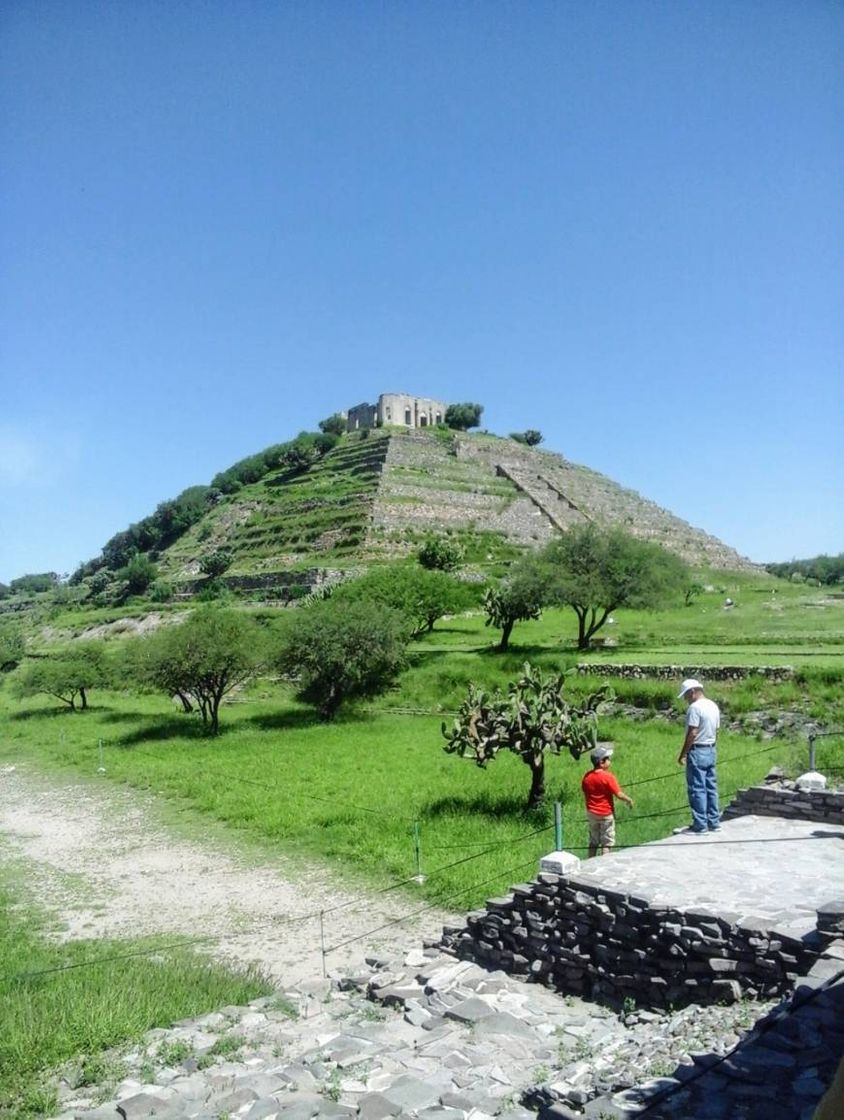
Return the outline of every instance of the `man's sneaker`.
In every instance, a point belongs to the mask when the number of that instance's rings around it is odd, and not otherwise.
[[[698,836],[707,834],[705,829],[698,829],[692,826],[687,826],[673,829],[673,835],[696,835]]]
[[[714,826],[709,827],[709,832],[720,832],[721,830],[721,824]]]

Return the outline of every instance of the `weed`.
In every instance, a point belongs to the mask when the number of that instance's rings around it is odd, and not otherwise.
[[[156,1058],[162,1065],[169,1066],[175,1066],[187,1058],[192,1054],[192,1049],[188,1043],[183,1040],[175,1040],[173,1041],[164,1041],[159,1047],[156,1054]]]
[[[299,1018],[299,1010],[290,1000],[285,997],[280,995],[275,995],[267,1006],[267,1010],[280,1012],[290,1019],[295,1020]]]

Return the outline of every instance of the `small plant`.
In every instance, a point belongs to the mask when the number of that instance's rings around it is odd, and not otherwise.
[[[340,1079],[340,1069],[335,1067],[332,1071],[330,1077],[325,1085],[323,1089],[324,1095],[330,1100],[336,1103],[339,1100],[341,1092]]]
[[[126,1063],[112,1055],[106,1053],[84,1057],[77,1087],[107,1085],[116,1083],[126,1075],[127,1070]]]
[[[279,995],[274,997],[268,1005],[267,1010],[280,1012],[290,1019],[295,1020],[299,1018],[299,1011],[291,1001],[285,997]]]
[[[183,1040],[175,1040],[171,1041],[164,1041],[159,1047],[156,1056],[161,1063],[166,1066],[175,1066],[187,1058],[192,1055],[192,1049],[188,1043]]]
[[[579,1038],[576,1043],[574,1050],[574,1055],[576,1060],[585,1060],[593,1055],[593,1047],[590,1041],[585,1038]]]

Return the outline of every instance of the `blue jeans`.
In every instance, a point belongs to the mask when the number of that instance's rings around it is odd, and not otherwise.
[[[720,815],[716,773],[716,749],[714,745],[694,747],[688,751],[686,762],[686,774],[688,798],[692,814],[692,828],[697,831],[720,828]]]

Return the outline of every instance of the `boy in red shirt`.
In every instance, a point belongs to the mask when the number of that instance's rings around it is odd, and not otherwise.
[[[617,797],[632,809],[633,800],[622,791],[616,778],[609,769],[613,752],[612,748],[605,746],[598,746],[589,754],[594,768],[583,777],[581,787],[585,798],[589,832],[589,858],[596,856],[600,847],[600,855],[608,854],[615,841],[614,797]]]

